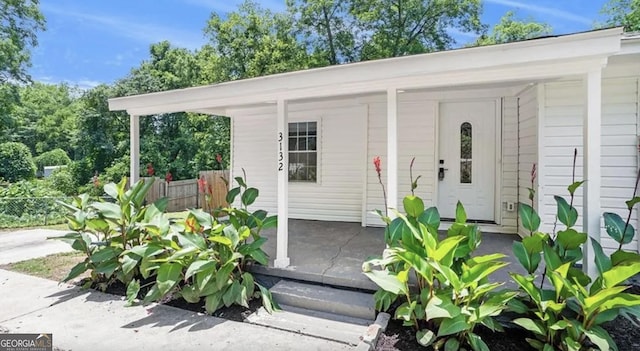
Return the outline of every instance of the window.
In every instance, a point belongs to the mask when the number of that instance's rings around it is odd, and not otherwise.
[[[317,143],[318,139],[317,122],[297,122],[288,124],[289,132],[289,181],[313,182],[317,182]]]
[[[460,183],[464,183],[468,184],[472,183],[472,124],[466,122],[461,125],[461,136],[460,141],[461,145],[460,160]]]

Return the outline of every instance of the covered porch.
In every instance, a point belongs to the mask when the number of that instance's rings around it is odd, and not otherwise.
[[[276,253],[277,234],[275,230],[268,230],[261,233],[268,239],[263,248],[270,258],[269,267],[255,265],[250,268],[252,272],[282,278],[313,282],[319,284],[374,291],[379,288],[362,273],[362,264],[368,257],[381,255],[385,247],[383,228],[363,227],[356,223],[324,221],[296,220],[289,220],[289,239],[290,265],[284,268],[274,267],[274,260]],[[502,253],[506,255],[505,261],[510,262],[510,265],[492,275],[491,279],[497,282],[506,282],[510,281],[509,272],[525,273],[511,253],[512,242],[519,238],[511,234],[483,233],[482,232],[482,243],[476,254],[480,255],[494,253]]]
[[[370,210],[384,208],[378,191],[372,191],[377,181],[371,170],[371,156],[383,155],[387,208],[400,208],[407,178],[401,169],[414,150],[424,152],[425,167],[423,181],[428,182],[424,196],[430,202],[426,205],[440,206],[437,192],[446,193],[439,184],[439,169],[444,170],[438,149],[448,134],[440,138],[441,106],[452,101],[472,101],[481,98],[495,101],[496,145],[484,167],[502,173],[508,151],[512,168],[508,179],[497,175],[490,182],[493,188],[485,202],[477,201],[477,207],[492,203],[491,222],[499,226],[507,211],[513,234],[519,230],[514,208],[518,201],[525,201],[531,164],[538,163],[540,181],[533,185],[537,191],[536,207],[543,208],[551,193],[545,193],[545,170],[540,163],[545,162],[545,83],[567,81],[579,82],[584,104],[577,116],[582,133],[568,148],[580,147],[583,160],[581,175],[586,181],[582,201],[583,230],[600,240],[601,131],[603,69],[607,66],[609,57],[620,52],[620,28],[485,47],[471,48],[321,68],[193,88],[111,99],[109,105],[111,110],[125,110],[130,114],[131,142],[131,181],[135,182],[139,175],[139,116],[184,111],[229,116],[232,120],[232,174],[247,166],[253,180],[249,183],[260,188],[262,201],[256,206],[278,215],[278,231],[266,233],[270,238],[266,248],[272,259],[271,265],[283,275],[301,274],[299,278],[335,285],[342,279],[358,281],[355,287],[371,288],[360,272],[361,263],[368,255],[379,255],[384,247],[381,229],[366,227],[381,224],[367,221]],[[318,152],[318,159],[344,159],[330,168],[318,161],[317,173],[332,171],[308,188],[289,180],[289,125],[298,113],[309,119],[309,114],[318,113],[312,105],[317,103],[328,111],[340,100],[348,100],[344,110],[333,118],[335,128],[318,140],[320,144],[333,136],[334,144],[325,143]],[[517,101],[526,93],[531,93],[530,115],[522,116],[521,105],[513,104],[514,125],[507,131],[503,117],[509,101]],[[402,134],[414,137],[417,133],[403,109],[414,103],[417,120],[424,125],[429,110],[428,128],[408,148]],[[495,247],[486,240],[483,249],[509,253],[513,237],[495,240],[504,243]],[[525,155],[521,142],[525,116],[530,119],[528,127],[531,151]],[[349,223],[336,222],[347,213],[333,205],[348,193],[352,197],[344,201],[350,211]],[[594,271],[591,248],[585,252],[585,270]],[[350,178],[350,183],[329,189],[330,183]],[[340,168],[346,165],[358,165],[348,175]],[[293,217],[325,220],[321,222],[289,220]],[[505,135],[518,135],[507,148]],[[323,206],[312,213],[307,210],[319,202]],[[355,131],[352,137],[337,133],[345,130]],[[332,157],[323,157],[323,151],[333,151]],[[354,158],[345,162],[344,157],[348,151]],[[308,199],[308,192],[313,192],[317,198]],[[317,124],[328,129],[329,123]],[[428,138],[429,145],[420,144]]]

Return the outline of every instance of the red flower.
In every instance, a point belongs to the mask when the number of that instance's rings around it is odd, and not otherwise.
[[[374,157],[373,161],[375,168],[376,171],[379,177],[381,176],[381,171],[382,173],[381,166],[381,161],[379,156],[375,156],[377,157]]]
[[[168,171],[165,176],[165,180],[168,184],[169,183],[173,180],[172,175],[169,171]]]
[[[198,188],[200,193],[204,193],[206,189],[207,183],[205,178],[203,177],[205,176],[201,176],[198,180]]]
[[[152,163],[148,163],[147,166],[147,175],[151,177],[152,176],[154,175],[155,171],[153,167]]]
[[[216,157],[216,161],[220,164],[222,164],[222,158],[221,154],[217,154]]]

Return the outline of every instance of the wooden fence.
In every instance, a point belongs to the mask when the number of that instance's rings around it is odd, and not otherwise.
[[[213,195],[207,196],[199,191],[198,179],[192,179],[168,182],[157,177],[148,192],[145,199],[148,203],[152,203],[161,198],[165,197],[169,198],[167,209],[168,212],[172,212],[183,211],[190,208],[202,208],[206,211],[220,207],[227,206],[225,200],[228,189],[224,179],[228,179],[229,172],[225,171],[201,171],[199,176],[204,177],[207,185],[206,193]],[[148,180],[151,178],[143,178]]]

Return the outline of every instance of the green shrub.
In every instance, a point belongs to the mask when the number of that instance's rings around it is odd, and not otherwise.
[[[384,250],[382,257],[368,260],[363,265],[364,274],[381,288],[374,296],[377,310],[387,310],[397,298],[404,302],[395,310],[395,318],[403,321],[403,325],[413,327],[416,332],[416,340],[423,346],[433,345],[433,349],[457,350],[470,348],[476,351],[488,350],[488,345],[474,332],[475,326],[482,325],[495,331],[502,331],[502,326],[493,318],[508,308],[507,303],[518,294],[508,291],[495,291],[502,283],[489,283],[488,276],[507,265],[502,254],[494,254],[472,257],[472,253],[480,246],[481,234],[476,225],[466,223],[467,216],[462,204],[458,203],[455,222],[449,229],[445,239],[439,238],[440,216],[436,207],[426,209],[421,198],[411,195],[404,198],[403,203],[406,215],[396,212],[396,218],[392,220],[378,210],[378,213],[386,223],[385,238],[388,248]],[[417,285],[412,287],[409,282],[409,275],[415,275]],[[373,161],[380,175],[380,162],[378,158]],[[417,181],[411,180],[411,191],[415,190]]]
[[[114,161],[114,162],[110,167],[106,168],[104,174],[108,181],[118,182],[125,177],[129,177],[130,169],[129,157],[130,156],[126,155],[121,158]]]
[[[519,203],[519,214],[522,225],[531,233],[520,242],[515,242],[513,246],[514,255],[529,274],[510,274],[520,287],[522,295],[511,304],[514,311],[521,313],[523,317],[515,319],[514,323],[533,333],[535,337],[526,341],[537,350],[583,350],[596,348],[602,350],[617,350],[615,343],[601,324],[612,320],[618,316],[625,316],[635,324],[633,316],[639,317],[640,296],[624,292],[628,287],[623,285],[627,279],[640,272],[640,254],[622,251],[622,245],[631,241],[635,233],[633,226],[616,214],[606,212],[603,217],[607,233],[619,244],[619,249],[610,257],[605,255],[598,241],[591,239],[594,250],[597,275],[594,281],[576,266],[583,256],[583,246],[588,238],[587,233],[581,233],[574,229],[579,214],[573,204],[575,191],[584,183],[574,179],[568,190],[570,197],[569,201],[559,196],[554,196],[557,204],[556,226],[561,226],[560,230],[551,234],[539,232],[540,218],[531,205]],[[538,285],[536,272],[542,259],[545,264],[544,272]],[[627,202],[629,213],[640,199],[635,196]],[[532,186],[529,198],[532,202],[535,194]],[[531,181],[535,181],[535,166]],[[576,153],[574,153],[574,175]]]
[[[80,185],[89,183],[94,175],[94,171],[91,164],[88,160],[85,159],[73,161],[68,165],[67,169],[71,174],[76,183]]]
[[[21,180],[28,180],[34,178],[35,174],[35,168],[29,148],[24,144],[16,142],[8,142],[0,144],[0,177],[10,182],[15,182]]]
[[[68,156],[64,150],[58,148],[43,153],[33,159],[38,171],[42,172],[46,166],[65,166],[70,164],[71,160]]]
[[[39,225],[60,223],[64,218],[65,210],[55,202],[64,197],[64,194],[51,188],[47,182],[36,180],[31,181],[21,181],[10,184],[5,187],[0,187],[0,228],[21,227]]]
[[[78,190],[78,186],[70,171],[66,168],[61,168],[54,171],[46,180],[50,184],[52,188],[61,192],[67,195],[76,195]]]
[[[127,178],[123,178],[119,184],[109,183],[104,188],[106,193],[115,199],[115,203],[101,202],[90,203],[88,194],[84,194],[74,199],[73,203],[64,205],[70,210],[69,226],[74,232],[58,238],[71,244],[74,249],[87,253],[86,259],[73,268],[64,280],[68,281],[89,270],[93,283],[103,288],[116,281],[126,284],[128,302],[132,304],[140,292],[142,280],[151,281],[151,287],[144,298],[145,302],[171,299],[181,297],[192,303],[204,299],[206,311],[212,313],[223,305],[239,304],[248,307],[248,300],[256,296],[262,296],[265,308],[270,311],[276,308],[268,291],[255,282],[252,275],[244,269],[249,262],[268,263],[268,259],[261,247],[267,239],[260,237],[261,229],[276,226],[276,216],[268,217],[265,211],[259,210],[252,213],[247,210],[259,194],[257,189],[247,187],[242,178],[236,178],[243,189],[235,195],[241,197],[242,208],[223,208],[229,220],[221,223],[212,214],[197,210],[191,211],[186,219],[171,223],[163,213],[168,201],[166,198],[149,205],[143,205],[145,196],[153,181],[142,180],[126,191]]]

